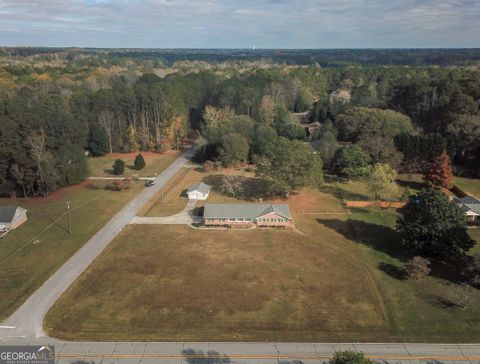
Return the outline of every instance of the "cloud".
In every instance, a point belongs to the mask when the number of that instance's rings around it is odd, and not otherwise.
[[[0,0],[0,44],[9,45],[85,46],[112,47],[248,47],[255,43],[258,47],[283,48],[438,47],[469,47],[480,46],[476,34],[480,33],[480,2],[473,0],[295,0],[48,0]]]

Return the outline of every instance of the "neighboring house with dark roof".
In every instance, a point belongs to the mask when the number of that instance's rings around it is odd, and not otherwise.
[[[207,200],[205,199],[207,199],[211,189],[211,186],[208,185],[204,183],[200,182],[193,185],[188,189],[186,193],[189,199]]]
[[[28,211],[21,207],[9,205],[0,206],[0,230],[8,230],[16,228],[22,224],[27,221],[27,217],[26,212]]]
[[[203,219],[205,225],[210,226],[242,226],[247,227],[255,225],[257,226],[294,227],[292,216],[288,204],[205,204]]]
[[[480,200],[472,196],[467,196],[459,198],[454,198],[454,202],[464,211],[470,224],[480,224]]]

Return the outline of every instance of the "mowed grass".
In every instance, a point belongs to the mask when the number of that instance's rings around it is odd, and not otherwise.
[[[454,179],[454,183],[465,192],[478,198],[480,198],[480,179],[473,179],[469,178],[455,177]]]
[[[111,218],[119,210],[140,191],[144,188],[142,181],[136,182],[133,188],[125,191],[111,191],[104,188],[111,182],[104,181],[90,181],[81,184],[56,191],[45,199],[32,198],[26,201],[22,199],[13,200],[7,199],[0,199],[0,204],[10,204],[22,206],[27,209],[28,221],[15,230],[11,231],[5,238],[0,239],[0,320],[4,319],[13,312],[71,256]],[[68,221],[66,213],[66,202],[70,202],[71,210],[72,233],[68,234]]]
[[[17,229],[11,232],[4,238],[0,240],[0,319],[4,319],[26,300],[29,296],[77,250],[107,222],[113,215],[144,186],[138,183],[135,187],[127,191],[117,192],[104,190],[103,184],[86,185],[76,188],[69,188],[61,192],[62,196],[59,200],[31,203],[18,200],[14,201],[2,200],[2,204],[14,204],[19,205],[27,209],[28,221]],[[66,201],[70,201],[71,207],[72,234],[68,234],[68,220],[65,214],[66,208]]]
[[[137,175],[141,177],[152,177],[164,170],[169,165],[179,156],[180,152],[176,151],[169,151],[166,153],[162,153],[142,152],[146,165],[142,170],[136,170],[134,167],[134,160],[138,153],[113,153],[98,157],[90,157],[86,160],[88,161],[89,173],[91,177],[116,177],[113,173],[113,165],[116,159],[122,159],[125,163],[125,167],[124,176],[128,176]]]
[[[357,200],[362,201],[374,199],[374,195],[369,189],[367,179],[351,180],[340,180],[334,176],[325,176],[325,184],[321,189],[326,192],[328,192],[343,200]],[[386,196],[385,200],[398,201],[407,188],[413,194],[421,190],[424,186],[421,175],[415,174],[402,174],[397,177],[395,188]]]
[[[50,335],[66,339],[85,340],[120,340],[201,341],[208,340],[229,341],[300,340],[304,341],[329,340],[333,331],[345,340],[351,339],[361,340],[363,332],[368,332],[379,339],[387,334],[385,321],[373,287],[367,282],[361,269],[354,265],[335,248],[319,243],[294,231],[197,231],[184,226],[133,226],[128,228],[57,303],[47,316],[46,327]]]
[[[242,170],[229,169],[217,171],[204,172],[200,166],[196,165],[191,165],[184,168],[166,184],[162,191],[159,191],[149,204],[147,204],[140,214],[147,216],[169,216],[177,213],[184,209],[188,201],[186,193],[187,189],[198,182],[204,182],[212,187],[208,200],[209,203],[241,203],[247,200],[251,202],[258,202],[260,197],[264,195],[266,187],[259,178],[256,178],[254,172],[246,172]],[[223,177],[226,175],[237,175],[244,178],[243,182],[244,188],[237,196],[226,196],[222,191]],[[206,203],[203,201],[199,201],[196,206],[201,207]]]
[[[397,210],[372,207],[347,210],[342,206],[342,195],[331,182],[320,190],[305,189],[291,195],[288,201],[278,200],[273,202],[289,203],[298,231],[259,229],[250,231],[198,230],[183,226],[130,226],[122,233],[52,308],[46,319],[46,329],[51,336],[72,340],[251,341],[378,341],[477,342],[480,338],[480,298],[476,292],[466,310],[452,304],[460,286],[458,269],[434,263],[431,276],[419,281],[406,279],[402,266],[409,257],[405,253],[395,229]],[[214,186],[209,202],[237,202],[254,201],[263,187],[253,175],[247,174],[247,193],[234,199],[220,194],[218,181],[229,171],[204,173],[193,168],[182,172],[168,201],[182,199],[178,192],[199,179]],[[480,243],[480,229],[470,229],[471,236]],[[470,254],[480,254],[478,243]]]

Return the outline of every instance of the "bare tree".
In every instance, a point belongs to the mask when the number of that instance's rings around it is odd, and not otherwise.
[[[43,187],[45,196],[48,193],[48,189],[46,185],[46,182],[44,170],[44,163],[46,163],[48,159],[48,153],[46,149],[45,140],[45,133],[43,129],[39,129],[31,134],[27,139],[27,144],[29,145],[31,154],[37,166],[37,170],[39,177],[40,182],[40,186]]]
[[[110,153],[114,152],[113,151],[112,146],[112,140],[113,128],[114,116],[113,114],[110,110],[106,110],[99,113],[99,120],[100,124],[104,129],[108,140]]]
[[[235,198],[237,194],[241,193],[243,190],[243,178],[240,176],[230,175],[228,175],[223,177],[222,184],[222,192],[226,194],[230,195]]]
[[[429,260],[420,256],[416,256],[411,259],[405,264],[405,270],[407,274],[410,278],[417,279],[417,280],[421,279],[430,273],[431,269],[429,268],[430,262]]]
[[[12,176],[16,179],[17,183],[21,186],[23,190],[24,198],[27,199],[27,196],[25,184],[25,171],[20,169],[19,165],[17,164],[12,164],[10,170]]]

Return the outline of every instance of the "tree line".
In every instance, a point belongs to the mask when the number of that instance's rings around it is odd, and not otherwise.
[[[307,67],[290,67],[278,64],[269,67],[247,64],[241,67],[217,66],[204,70],[179,68],[169,75],[158,75],[159,69],[141,62],[129,64],[103,62],[102,66],[90,64],[80,57],[78,61],[63,64],[54,60],[46,64],[11,61],[0,67],[0,111],[1,131],[0,194],[45,195],[57,188],[81,181],[88,173],[85,161],[85,151],[97,156],[110,152],[157,151],[178,148],[185,136],[202,134],[207,140],[203,158],[217,160],[226,165],[249,161],[257,163],[262,173],[280,172],[278,154],[297,164],[314,160],[312,167],[316,172],[319,165],[342,176],[351,177],[364,173],[366,165],[387,164],[395,170],[422,171],[427,163],[445,152],[452,161],[455,174],[478,175],[480,168],[480,72],[474,68],[447,68],[359,67],[325,68],[312,64]],[[297,176],[285,176],[276,189],[285,192],[289,186],[297,186]],[[307,148],[305,142],[310,142],[316,153]],[[313,123],[314,129],[306,128],[305,123]]]

